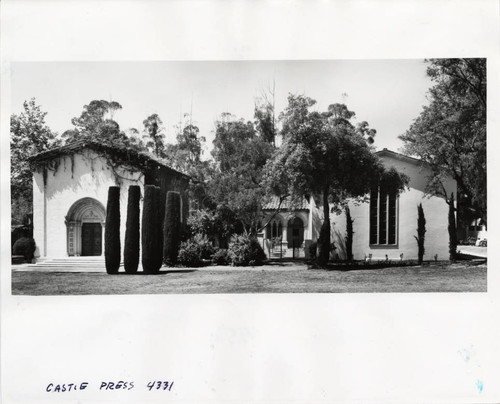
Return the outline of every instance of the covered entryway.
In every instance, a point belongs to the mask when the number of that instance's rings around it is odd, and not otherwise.
[[[98,200],[91,198],[82,198],[74,203],[70,208],[65,218],[65,222],[67,229],[67,250],[68,256],[101,256],[103,252],[103,230],[105,222],[105,208]]]
[[[295,217],[290,219],[288,223],[288,230],[287,234],[288,248],[293,248],[293,258],[298,258],[305,255],[303,253],[304,231],[304,224],[301,218]]]

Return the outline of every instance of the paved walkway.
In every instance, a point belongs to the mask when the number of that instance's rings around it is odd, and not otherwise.
[[[461,252],[460,253],[474,256],[482,258],[487,258],[487,247],[481,247],[465,245],[460,245],[458,246],[457,247],[457,251]]]

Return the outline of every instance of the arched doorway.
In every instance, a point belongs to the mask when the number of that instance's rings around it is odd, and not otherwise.
[[[105,220],[105,208],[100,202],[93,198],[87,197],[79,200],[71,206],[65,218],[65,222],[67,229],[67,251],[69,256],[100,256],[103,252],[103,231]]]
[[[293,257],[298,258],[300,254],[300,250],[304,241],[304,224],[302,220],[298,217],[294,217],[288,221],[287,232],[287,236],[288,248],[293,248]]]

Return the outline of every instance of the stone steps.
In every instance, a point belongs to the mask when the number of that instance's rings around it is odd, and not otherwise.
[[[29,267],[34,267],[41,268],[46,267],[75,268],[105,268],[105,262],[104,257],[100,256],[96,257],[80,257],[52,258],[40,260],[34,264],[30,264]]]

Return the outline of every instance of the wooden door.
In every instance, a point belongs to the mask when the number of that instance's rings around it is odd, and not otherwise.
[[[102,225],[99,223],[82,223],[82,249],[81,256],[100,256],[102,253]]]

